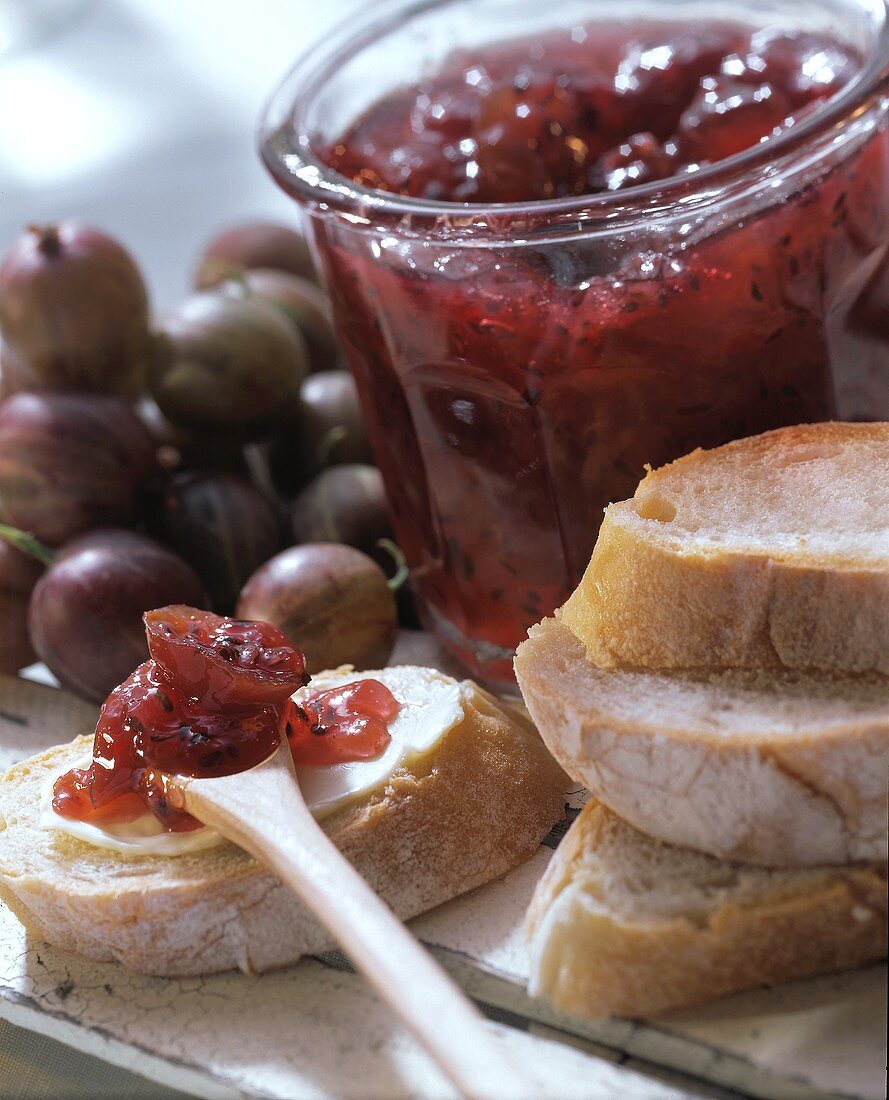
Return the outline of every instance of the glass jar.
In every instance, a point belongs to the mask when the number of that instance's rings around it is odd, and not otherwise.
[[[508,682],[513,650],[531,624],[553,611],[574,588],[588,562],[605,504],[631,495],[644,472],[692,450],[790,423],[832,418],[889,417],[889,33],[884,0],[767,0],[745,7],[743,20],[756,26],[817,29],[859,50],[865,64],[849,85],[778,136],[692,174],[611,193],[532,202],[484,205],[422,200],[360,186],[331,170],[317,154],[385,93],[435,71],[452,50],[608,19],[605,0],[570,0],[543,6],[531,0],[402,0],[376,6],[299,61],[268,107],[261,153],[274,178],[307,212],[350,366],[358,382],[372,448],[386,484],[397,538],[407,557],[424,621],[477,677]],[[724,8],[697,1],[626,2],[621,17],[694,21]]]

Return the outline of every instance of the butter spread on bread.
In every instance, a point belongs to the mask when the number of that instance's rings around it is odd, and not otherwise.
[[[174,832],[166,830],[160,820],[147,810],[132,821],[109,822],[103,825],[59,815],[52,806],[54,787],[58,779],[72,769],[85,769],[91,764],[92,754],[88,752],[72,763],[67,763],[48,776],[41,789],[39,823],[41,828],[61,832],[92,845],[107,849],[123,856],[133,855],[176,856],[200,851],[213,847],[222,842],[223,838],[214,830],[205,826],[190,831]]]
[[[303,796],[314,815],[319,818],[382,785],[401,764],[410,763],[432,750],[439,740],[463,718],[460,683],[436,670],[414,666],[396,666],[377,671],[356,673],[349,667],[314,676],[310,685],[295,693],[294,698],[298,703],[317,693],[370,677],[385,684],[402,706],[398,714],[389,722],[390,743],[378,757],[329,765],[296,765],[296,770]],[[175,856],[208,848],[223,841],[219,834],[207,827],[184,832],[167,832],[158,817],[147,811],[133,821],[96,824],[56,814],[52,806],[53,784],[68,767],[48,778],[42,790],[40,822],[44,828],[63,831],[86,842],[126,855]],[[86,768],[91,758],[87,756],[73,766]]]
[[[39,824],[41,791],[48,777],[72,766],[89,751],[92,739],[84,736],[23,761],[0,777],[0,897],[36,938],[99,960],[116,960],[135,971],[162,976],[210,974],[234,968],[260,973],[331,948],[331,938],[292,893],[247,852],[228,842],[172,859],[146,855],[127,857]],[[402,762],[381,784],[324,815],[319,824],[360,873],[402,919],[408,919],[502,875],[531,856],[563,812],[567,780],[524,715],[502,706],[469,680],[459,682],[461,719],[428,750]]]

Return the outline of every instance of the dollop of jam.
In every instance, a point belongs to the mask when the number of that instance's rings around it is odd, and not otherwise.
[[[441,68],[411,87],[395,90],[374,105],[320,155],[331,167],[362,185],[428,199],[458,202],[518,202],[612,191],[688,173],[742,151],[794,124],[818,102],[837,92],[861,68],[862,58],[850,47],[825,34],[776,28],[755,30],[728,22],[697,20],[693,23],[655,22],[602,23],[455,53]]]
[[[169,774],[205,777],[222,776],[250,768],[267,758],[286,734],[296,759],[303,763],[324,764],[371,758],[384,750],[389,741],[388,724],[400,706],[385,686],[370,679],[310,697],[301,707],[292,701],[292,694],[309,683],[304,656],[274,625],[232,619],[178,605],[147,612],[144,617],[150,657],[110,694],[100,711],[89,768],[71,770],[55,781],[52,806],[59,815],[99,825],[132,821],[149,809],[169,831],[188,831],[201,824],[170,801]]]
[[[296,764],[331,765],[347,760],[371,759],[381,754],[391,741],[387,726],[398,714],[401,706],[385,685],[375,679],[362,679],[346,685],[311,695],[303,705],[293,704],[294,713],[287,726],[292,755]]]

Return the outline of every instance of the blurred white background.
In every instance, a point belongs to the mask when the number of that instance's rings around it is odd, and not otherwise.
[[[26,224],[75,216],[117,235],[135,256],[147,277],[156,309],[172,307],[186,289],[198,248],[223,224],[256,216],[294,220],[294,207],[269,178],[256,155],[256,125],[265,100],[300,52],[361,4],[359,0],[189,0],[0,0],[0,251],[4,251]]]

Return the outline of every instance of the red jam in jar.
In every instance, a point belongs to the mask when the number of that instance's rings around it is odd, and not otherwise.
[[[839,371],[854,381],[889,367],[885,329],[889,298],[889,142],[884,122],[840,144],[806,128],[824,102],[860,73],[865,60],[853,47],[817,34],[700,20],[693,23],[604,23],[458,52],[419,83],[389,92],[342,130],[314,136],[296,113],[266,140],[265,157],[278,182],[307,204],[346,352],[359,386],[374,454],[386,482],[397,537],[411,567],[425,622],[478,677],[506,681],[512,677],[511,655],[529,626],[561,604],[579,580],[592,552],[604,505],[631,495],[644,472],[692,450],[791,423],[832,418]],[[316,160],[369,191],[334,193],[338,176],[294,171],[283,152],[290,133],[304,131]],[[749,159],[753,149],[777,148],[795,132],[813,134],[775,165]]]
[[[149,612],[144,616],[151,658],[110,694],[100,711],[90,767],[66,772],[54,785],[53,809],[62,816],[102,825],[134,820],[148,809],[171,831],[188,831],[201,824],[170,803],[167,779],[168,774],[208,777],[226,775],[253,767],[271,754],[284,734],[289,738],[295,759],[302,763],[329,764],[377,756],[389,742],[388,723],[399,711],[399,704],[383,684],[369,679],[309,697],[304,708],[295,704],[290,696],[309,682],[303,654],[276,628],[266,623],[236,620],[178,605]]]
[[[366,186],[432,200],[479,203],[523,202],[611,191],[694,171],[745,150],[806,115],[815,104],[839,90],[859,70],[862,58],[835,42],[810,33],[755,32],[739,25],[713,23],[682,29],[657,25],[598,25],[542,41],[510,43],[455,55],[447,67],[417,86],[398,91],[377,103],[322,153],[325,161],[340,173]]]

